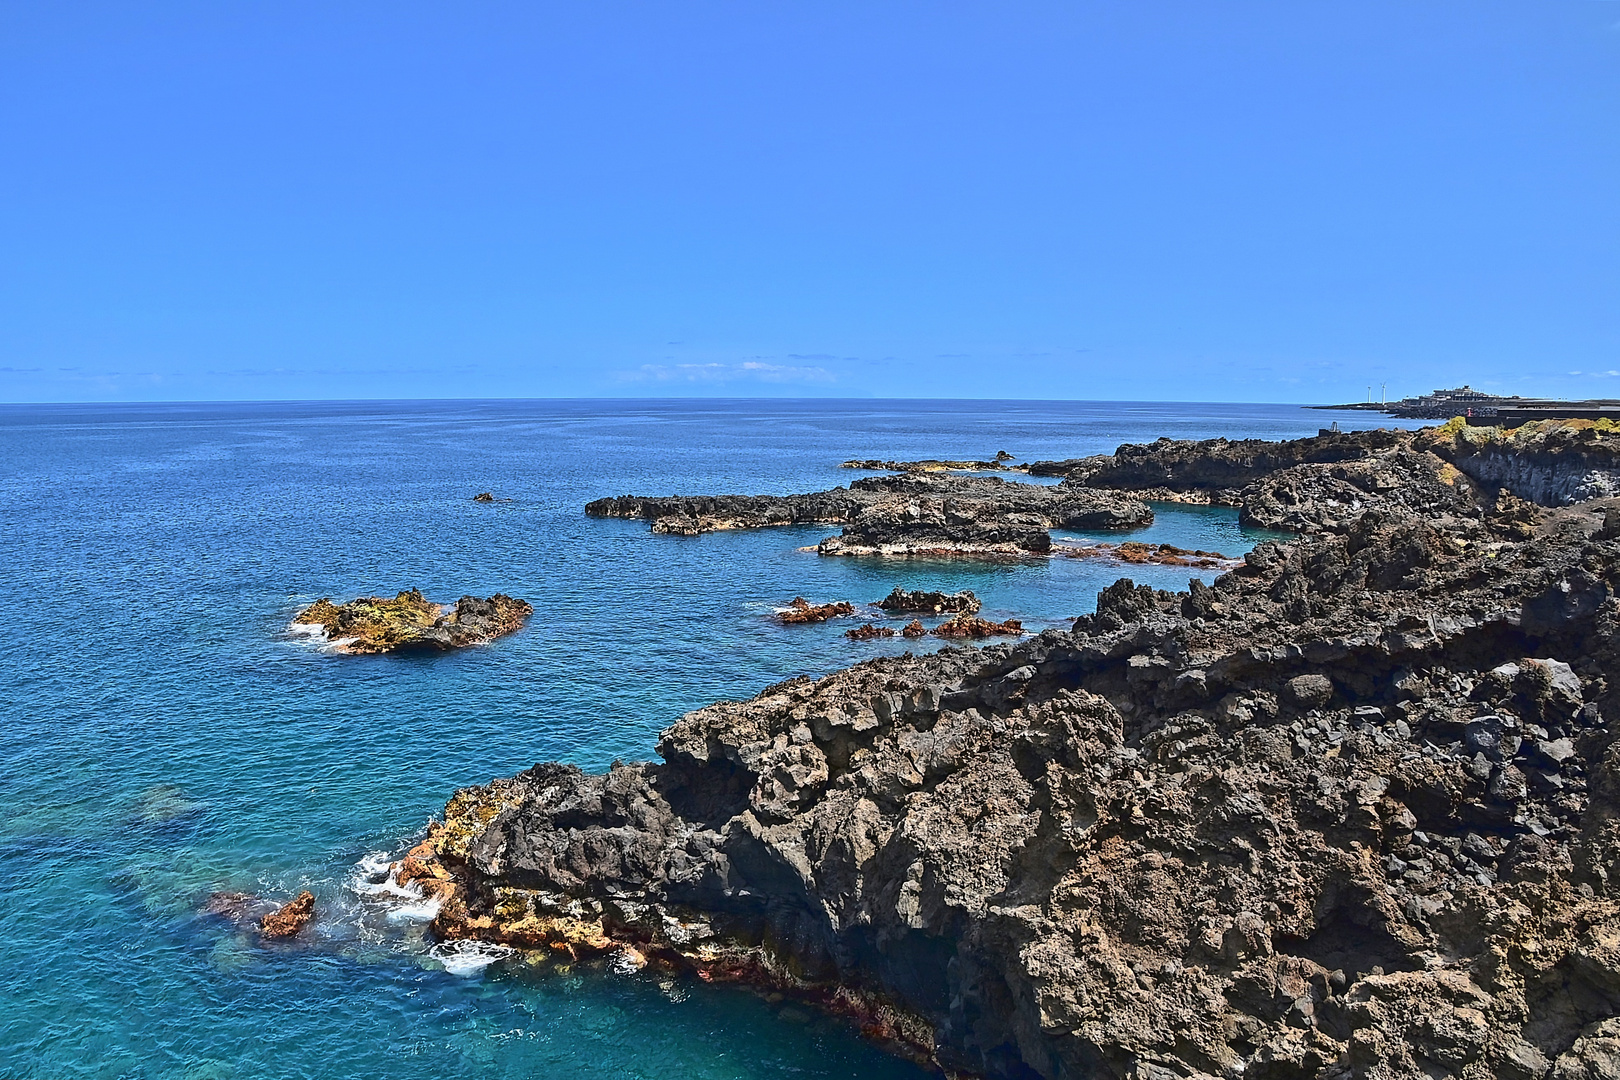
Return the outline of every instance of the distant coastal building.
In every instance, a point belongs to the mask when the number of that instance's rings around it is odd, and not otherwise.
[[[1428,394],[1387,403],[1362,402],[1313,408],[1371,410],[1402,418],[1444,420],[1462,415],[1477,424],[1512,426],[1531,420],[1548,419],[1598,419],[1608,417],[1620,419],[1620,399],[1600,399],[1575,401],[1495,395],[1475,390],[1466,384],[1457,388],[1436,390]]]
[[[1445,419],[1461,415],[1494,415],[1497,410],[1505,406],[1516,406],[1526,403],[1527,399],[1517,396],[1505,397],[1474,390],[1465,383],[1461,388],[1439,389],[1420,397],[1408,398],[1386,405],[1383,411],[1399,417]]]

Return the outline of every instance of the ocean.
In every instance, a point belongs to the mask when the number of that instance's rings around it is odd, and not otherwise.
[[[1399,422],[1285,406],[1049,402],[680,400],[0,406],[0,587],[16,633],[4,653],[5,721],[0,727],[0,1076],[20,1078],[371,1078],[420,1072],[443,1078],[909,1078],[926,1074],[871,1047],[843,1023],[733,987],[604,968],[534,969],[520,956],[469,964],[425,939],[422,907],[383,888],[381,869],[415,840],[454,790],[556,759],[591,769],[651,756],[658,732],[687,710],[886,652],[940,647],[935,639],[850,642],[847,621],[783,628],[770,616],[790,599],[875,601],[895,586],[975,590],[990,618],[1018,617],[1032,630],[1066,625],[1118,576],[1184,589],[1189,571],[1062,559],[1012,564],[836,559],[801,550],[837,529],[820,525],[682,537],[652,536],[646,523],[586,519],[581,507],[600,495],[817,491],[865,475],[837,467],[846,458],[1069,458],[1158,437],[1300,437],[1338,420],[1347,428]],[[316,598],[392,593],[410,586],[441,602],[502,591],[534,603],[529,626],[492,644],[445,655],[339,656],[287,628],[293,613]],[[294,943],[267,943],[201,908],[214,891],[244,891],[284,901],[306,887],[317,895],[317,922]],[[1129,537],[1240,555],[1257,541],[1227,509],[1159,506],[1156,524]]]

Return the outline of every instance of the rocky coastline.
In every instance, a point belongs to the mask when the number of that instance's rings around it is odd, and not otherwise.
[[[1153,513],[1144,501],[1116,492],[1079,486],[1030,484],[991,477],[909,473],[862,479],[830,491],[782,496],[737,495],[603,498],[585,507],[588,516],[649,520],[655,533],[688,536],[721,530],[807,524],[842,524],[842,534],[824,539],[816,549],[823,555],[894,556],[961,556],[999,558],[1041,557],[1051,552],[1051,528],[1087,531],[1131,529],[1152,523]]]
[[[871,459],[846,461],[841,463],[842,468],[884,472],[945,472],[1022,471],[1022,467],[1008,464],[1016,459],[1005,451],[999,451],[991,460],[979,460],[925,459],[913,461],[900,461]]]
[[[1419,432],[1378,432],[1281,443],[1158,443],[1068,465],[1053,500],[1159,489],[1237,504],[1245,521],[1298,534],[1258,546],[1233,570],[1174,594],[1118,580],[1074,626],[1012,643],[874,659],[820,679],[798,678],[681,716],[658,741],[659,762],[620,764],[597,776],[555,762],[454,794],[442,820],[394,872],[441,900],[433,932],[580,957],[610,953],[790,994],[854,1018],[873,1039],[949,1075],[1063,1078],[1497,1077],[1584,1080],[1620,1075],[1620,597],[1620,500],[1597,497],[1614,436],[1545,429],[1487,441],[1452,424]],[[739,520],[843,503],[851,527],[893,487],[772,501],[612,500],[601,516]]]
[[[337,606],[326,597],[301,610],[292,621],[292,626],[313,628],[338,652],[367,655],[414,649],[443,651],[487,642],[519,629],[534,609],[528,602],[498,593],[486,599],[465,595],[453,605],[440,605],[427,600],[418,589],[403,590],[394,597],[362,597]]]

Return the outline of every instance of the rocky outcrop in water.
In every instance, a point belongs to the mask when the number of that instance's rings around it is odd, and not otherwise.
[[[856,612],[851,602],[841,601],[818,605],[812,605],[802,597],[795,597],[787,609],[777,612],[777,620],[785,624],[807,624],[824,622],[834,617],[852,615]]]
[[[1025,633],[1019,620],[1011,619],[999,623],[966,614],[958,614],[936,627],[931,632],[936,636],[953,639],[982,639],[999,636],[1020,636]]]
[[[875,623],[864,623],[859,626],[846,631],[846,636],[853,640],[864,641],[887,637],[893,637],[896,632],[892,627],[882,626]]]
[[[364,597],[336,606],[326,597],[304,609],[293,620],[294,625],[317,626],[337,651],[358,654],[377,654],[406,649],[446,650],[484,643],[517,630],[534,610],[528,602],[498,593],[487,599],[465,595],[453,605],[439,605],[427,600],[419,590],[402,590],[395,598]]]
[[[972,591],[964,590],[952,593],[930,590],[905,590],[897,586],[887,597],[874,603],[881,610],[899,613],[924,613],[935,614],[958,613],[975,614],[981,609],[981,603]]]
[[[1014,460],[1013,455],[1000,450],[993,460],[953,460],[925,459],[913,461],[897,461],[870,459],[862,460],[851,460],[840,463],[842,468],[889,472],[991,471],[1012,471],[1007,463]]]
[[[280,908],[265,915],[260,921],[260,931],[266,938],[283,938],[295,936],[313,919],[315,912],[315,898],[311,892],[303,891],[296,898]]]
[[[1163,565],[1205,569],[1228,569],[1242,562],[1216,552],[1181,548],[1167,544],[1152,544],[1128,541],[1117,544],[1100,544],[1055,548],[1053,553],[1064,557],[1107,560],[1129,565]]]
[[[1141,501],[1115,492],[1012,482],[996,477],[970,477],[910,474],[857,480],[846,489],[790,496],[676,496],[664,498],[625,496],[594,501],[586,506],[588,516],[649,519],[656,534],[694,535],[717,530],[815,523],[844,525],[841,535],[823,540],[818,549],[823,555],[953,555],[1017,557],[1046,554],[1052,546],[1048,529],[1123,529],[1151,523],[1152,511]]]

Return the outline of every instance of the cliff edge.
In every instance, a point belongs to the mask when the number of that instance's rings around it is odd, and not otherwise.
[[[1620,761],[1615,745],[1620,505],[1599,499],[1551,509],[1470,478],[1460,435],[1442,428],[1327,461],[1283,460],[1243,485],[1245,512],[1309,527],[1298,541],[1259,545],[1236,570],[1177,594],[1117,581],[1073,627],[1014,644],[876,659],[818,680],[801,678],[687,714],[661,736],[658,763],[618,765],[602,776],[555,763],[456,793],[431,835],[396,871],[441,898],[434,932],[583,955],[608,951],[791,992],[857,1018],[872,1037],[949,1073],[1018,1077],[1610,1077],[1620,1057]]]

